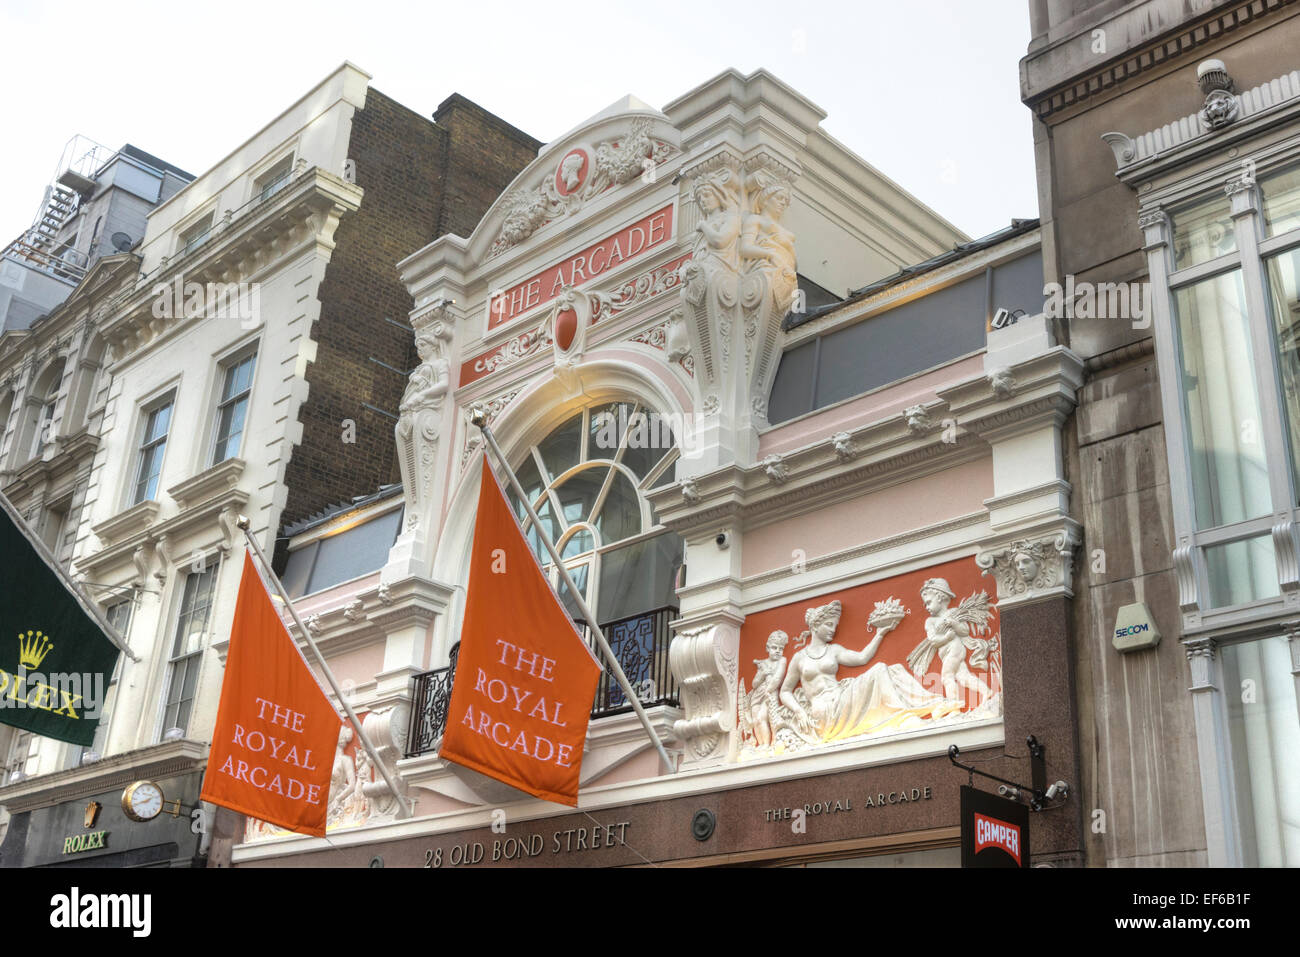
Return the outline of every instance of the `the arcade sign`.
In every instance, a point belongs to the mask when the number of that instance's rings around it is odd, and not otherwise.
[[[503,291],[493,293],[489,299],[488,330],[495,329],[534,309],[555,299],[565,286],[578,286],[667,243],[672,236],[674,207],[670,204],[656,212],[571,256],[559,263]]]

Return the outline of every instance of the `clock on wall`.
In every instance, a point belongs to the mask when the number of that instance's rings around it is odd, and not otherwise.
[[[123,792],[122,801],[122,810],[130,820],[137,822],[146,822],[152,820],[163,810],[164,796],[161,787],[152,781],[137,781],[128,786]]]

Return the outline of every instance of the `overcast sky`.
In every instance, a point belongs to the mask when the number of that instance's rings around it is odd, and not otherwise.
[[[770,2],[766,0],[530,3],[481,0],[415,3],[365,2],[91,3],[0,0],[0,60],[10,81],[4,104],[6,148],[0,161],[0,243],[29,228],[66,142],[78,132],[115,149],[128,142],[199,175],[347,59],[374,75],[372,85],[425,116],[456,91],[545,142],[630,92],[658,108],[729,66],[745,72],[764,67],[828,112],[823,128],[965,232],[977,237],[1037,212],[1030,115],[1018,98],[1018,62],[1029,42],[1028,0],[939,0],[922,4],[884,0]]]

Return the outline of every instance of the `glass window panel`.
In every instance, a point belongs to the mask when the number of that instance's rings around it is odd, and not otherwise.
[[[609,491],[593,522],[603,542],[612,543],[642,533],[640,501],[637,491],[625,474],[618,470],[615,475]]]
[[[1300,248],[1280,254],[1268,260],[1268,281],[1276,346],[1280,366],[1283,410],[1287,420],[1289,443],[1293,466],[1293,479],[1300,475],[1300,432]],[[1300,494],[1300,490],[1293,489],[1293,496]]]
[[[543,527],[552,542],[557,541],[561,533],[560,526],[554,515],[549,498],[535,508]],[[540,562],[549,563],[551,559],[546,548],[538,534],[535,526],[530,523],[525,536],[530,546],[534,551]]]
[[[372,573],[383,567],[401,529],[402,509],[398,508],[344,531],[320,540],[314,566],[307,584],[308,595]]]
[[[1300,227],[1300,166],[1295,166],[1261,179],[1259,184],[1262,196],[1265,223],[1268,235],[1277,235]]]
[[[785,350],[782,354],[769,400],[769,421],[774,425],[811,411],[814,407],[813,399],[817,340],[813,339]]]
[[[1246,316],[1244,286],[1239,269],[1176,291],[1176,331],[1178,335],[1193,486],[1198,528],[1204,529],[1254,518],[1267,513],[1271,506],[1258,397]]]
[[[142,453],[139,481],[136,488],[135,503],[156,498],[158,480],[160,475],[165,443],[161,443],[145,449]]]
[[[572,535],[565,545],[561,552],[561,557],[566,560],[590,551],[595,547],[594,538],[590,531],[586,529],[580,529]]]
[[[673,434],[671,420],[663,416],[641,412],[629,419],[627,446],[621,460],[639,479],[643,479],[663,457],[676,446],[676,438]]]
[[[530,502],[535,503],[545,488],[534,460],[531,451],[515,471],[520,486],[525,490]],[[516,496],[512,488],[507,481],[504,485],[508,499],[521,523],[527,521],[526,511]]]
[[[613,459],[621,443],[630,418],[636,407],[630,403],[611,403],[594,407],[590,410],[589,434],[587,452],[587,459]]]
[[[145,442],[152,442],[166,436],[169,426],[172,407],[170,402],[150,412],[145,437]]]
[[[605,551],[601,555],[599,601],[598,615],[601,622],[614,621],[663,607],[677,607],[676,577],[683,560],[682,539],[672,531]]]
[[[220,410],[216,451],[214,457],[214,465],[236,455],[239,450],[248,403],[246,397],[225,406]]]
[[[1204,548],[1208,576],[1211,608],[1225,607],[1278,596],[1279,590],[1274,548],[1269,535]]]
[[[1251,694],[1225,694],[1238,809],[1241,820],[1247,867],[1300,867],[1300,762],[1294,759],[1300,752],[1300,721],[1297,717],[1296,684],[1291,674],[1290,652],[1284,635],[1221,647],[1225,688],[1251,688]]]
[[[585,469],[569,478],[556,488],[556,497],[559,499],[567,525],[586,522],[591,515],[602,486],[608,474],[608,468],[594,467]]]
[[[207,631],[209,614],[211,607],[217,567],[214,563],[202,572],[192,573],[186,576],[172,654],[173,659],[201,650],[203,635]]]
[[[252,370],[254,363],[254,357],[249,356],[226,370],[225,383],[222,396],[223,402],[248,390],[251,384]]]
[[[582,416],[580,414],[566,422],[539,444],[538,449],[552,481],[566,470],[579,462],[582,423]]]
[[[126,600],[115,603],[106,609],[106,616],[108,621],[118,632],[121,636],[126,637],[128,633],[131,618],[132,606],[132,600]]]
[[[173,728],[179,728],[183,731],[188,730],[188,723],[198,671],[199,655],[192,655],[176,661],[173,665],[162,731],[164,735]]]
[[[555,578],[557,589],[561,602],[572,619],[579,621],[583,620],[583,615],[577,603],[563,581],[557,574]],[[583,595],[584,599],[589,598],[589,574],[590,566],[587,562],[574,566],[569,566],[568,571],[574,583]]]
[[[1234,226],[1230,213],[1230,199],[1226,196],[1220,196],[1178,212],[1173,218],[1173,249],[1175,270],[1184,269],[1233,252],[1237,249]]]

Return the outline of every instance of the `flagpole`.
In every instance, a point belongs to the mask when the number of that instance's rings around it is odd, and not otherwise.
[[[407,818],[411,812],[389,769],[379,758],[375,749],[362,729],[361,724],[310,632],[299,616],[291,600],[255,538],[250,531],[250,521],[247,516],[240,515],[236,524],[244,533],[247,541],[257,557],[266,575],[275,586],[306,642],[314,654],[328,682],[339,700],[358,739],[374,765],[378,768],[397,802],[400,809],[399,818]]]
[[[486,415],[481,406],[475,406],[471,413],[471,423],[480,429],[486,442],[504,471],[515,494],[522,503],[538,535],[552,559],[566,588],[576,602],[614,674],[619,685],[650,738],[669,773],[675,773],[676,769],[655,729],[652,725],[596,619],[579,590],[571,578],[561,557],[500,448],[487,422]]]
[[[63,568],[56,558],[43,541],[33,534],[26,522],[4,494],[0,491],[0,506],[50,569],[55,573],[83,609],[99,626],[109,640],[133,662],[140,662],[140,657],[133,653],[125,641],[108,621],[94,601],[82,593],[80,587]]]

